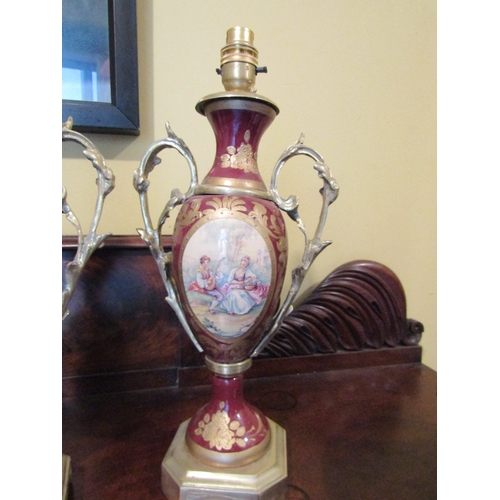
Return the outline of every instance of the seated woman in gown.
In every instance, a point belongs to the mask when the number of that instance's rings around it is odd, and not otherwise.
[[[240,262],[240,266],[231,270],[228,278],[228,282],[222,288],[225,297],[220,303],[220,307],[224,310],[233,315],[242,315],[248,313],[254,306],[258,305],[267,297],[269,290],[269,286],[261,284],[254,273],[248,267],[250,263],[250,256],[244,256]]]

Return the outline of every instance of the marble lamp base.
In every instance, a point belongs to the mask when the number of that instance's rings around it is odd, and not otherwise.
[[[269,419],[271,438],[269,449],[261,458],[250,464],[238,467],[215,467],[204,464],[190,453],[186,444],[186,431],[189,419],[181,424],[171,445],[162,463],[162,491],[169,500],[284,500],[287,478],[286,431]]]

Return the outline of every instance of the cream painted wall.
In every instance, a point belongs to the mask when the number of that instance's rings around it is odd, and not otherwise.
[[[178,136],[184,139],[196,158],[201,179],[208,171],[213,159],[215,141],[207,120],[195,112],[194,105],[203,96],[223,89],[215,72],[228,27],[245,25],[254,30],[260,65],[266,65],[270,73],[258,76],[257,91],[275,101],[282,111],[262,139],[259,151],[259,168],[267,184],[275,162],[284,149],[304,133],[306,144],[321,152],[340,186],[339,199],[332,205],[323,236],[333,242],[314,263],[302,289],[307,291],[340,264],[356,259],[371,259],[387,265],[398,275],[406,291],[408,316],[423,322],[425,329],[422,341],[424,363],[436,370],[436,4],[435,0],[385,0],[289,1],[256,0],[252,2],[192,0],[137,0],[141,136],[135,137],[89,134],[116,175],[116,187],[106,200],[99,231],[134,235],[137,227],[143,227],[137,195],[132,185],[132,176],[149,144],[164,137],[167,119]],[[63,181],[68,190],[70,203],[86,228],[91,217],[95,195],[94,172],[75,144],[63,144]],[[308,159],[295,159],[286,165],[279,186],[282,195],[299,194],[301,212],[310,232],[315,231],[321,184]],[[174,186],[186,190],[189,180],[186,164],[177,153],[170,151],[162,155],[164,160],[151,175],[151,211],[156,219]],[[303,242],[302,235],[290,223],[291,267],[299,263]],[[73,234],[72,226],[63,220],[63,234]],[[172,224],[168,220],[164,232],[171,232]]]

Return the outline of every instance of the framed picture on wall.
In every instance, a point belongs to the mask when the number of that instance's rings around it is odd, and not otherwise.
[[[136,5],[135,0],[62,0],[62,123],[71,116],[73,120],[73,129],[82,132],[139,135],[139,112]]]

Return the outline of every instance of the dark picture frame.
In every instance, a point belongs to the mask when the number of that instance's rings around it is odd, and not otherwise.
[[[139,135],[138,63],[137,50],[136,0],[108,0],[110,69],[111,97],[111,103],[84,101],[62,100],[62,123],[71,116],[73,120],[73,129],[80,132],[114,134]]]

